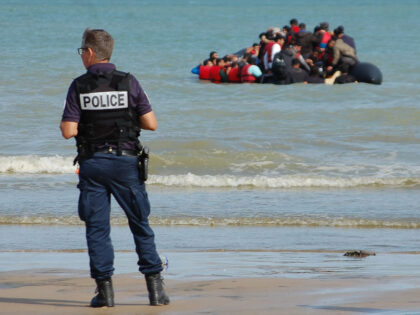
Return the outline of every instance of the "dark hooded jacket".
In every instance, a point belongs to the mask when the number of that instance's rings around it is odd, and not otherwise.
[[[294,40],[296,44],[301,46],[302,47],[301,52],[305,59],[306,58],[312,54],[314,47],[319,44],[319,39],[315,35],[310,32],[304,31],[300,31],[296,33],[294,33]]]

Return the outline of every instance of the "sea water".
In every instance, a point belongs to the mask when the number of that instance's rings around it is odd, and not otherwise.
[[[157,248],[169,259],[168,277],[321,276],[334,274],[339,276],[419,274],[420,222],[420,150],[419,61],[417,57],[420,3],[414,0],[390,1],[334,1],[289,3],[273,1],[122,1],[5,1],[0,1],[0,33],[2,40],[2,62],[0,79],[0,270],[43,268],[73,268],[87,270],[88,264],[83,224],[77,216],[78,181],[72,161],[75,155],[74,140],[64,141],[58,128],[68,87],[72,80],[85,71],[77,51],[85,27],[104,28],[115,37],[113,61],[120,70],[128,71],[137,77],[150,99],[159,124],[157,132],[143,131],[141,140],[151,148],[148,190],[152,208],[150,221],[156,233]],[[189,71],[214,50],[223,56],[258,42],[258,35],[269,27],[286,25],[291,18],[296,18],[311,30],[320,22],[329,21],[331,29],[343,24],[346,32],[355,38],[359,60],[376,64],[383,71],[383,85],[355,84],[329,86],[296,84],[288,86],[236,84],[213,84],[200,81]],[[123,212],[112,200],[112,236],[116,253],[116,272],[132,272],[137,269],[133,242]],[[345,252],[352,249],[374,250],[377,255],[362,259],[342,257]]]

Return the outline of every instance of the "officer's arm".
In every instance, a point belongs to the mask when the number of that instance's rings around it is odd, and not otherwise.
[[[65,139],[69,139],[75,136],[77,136],[78,132],[78,123],[76,122],[66,121],[62,121],[60,125],[60,130],[61,128],[62,135]]]
[[[140,128],[146,130],[150,130],[155,131],[157,128],[157,121],[153,111],[152,111],[140,116],[139,119]]]

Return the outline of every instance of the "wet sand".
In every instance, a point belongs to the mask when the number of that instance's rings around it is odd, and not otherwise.
[[[121,274],[113,277],[116,307],[110,308],[93,309],[88,306],[95,289],[94,282],[84,272],[50,269],[0,273],[0,314],[179,314],[353,314],[385,313],[390,314],[420,314],[420,279],[393,277],[367,279],[357,278],[340,279],[336,278],[320,279],[258,278],[242,278],[198,281],[190,280],[165,280],[167,291],[171,298],[171,304],[167,306],[149,307],[146,288],[143,278],[137,274]]]

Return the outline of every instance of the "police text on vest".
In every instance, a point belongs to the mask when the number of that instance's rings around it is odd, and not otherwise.
[[[82,110],[106,110],[113,109],[128,108],[128,91],[113,91],[111,92],[98,92],[94,93],[80,94],[80,102]]]

